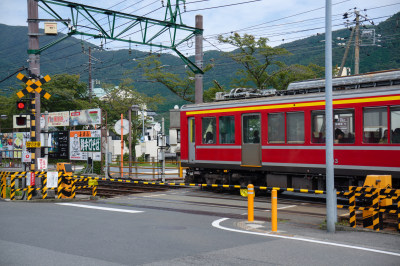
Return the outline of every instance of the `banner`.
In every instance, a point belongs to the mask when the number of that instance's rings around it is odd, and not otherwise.
[[[65,126],[69,126],[70,122],[70,116],[69,111],[66,111],[62,112],[52,112],[48,114],[48,126],[51,127]],[[46,115],[42,114],[41,124],[41,128],[44,128],[45,126],[44,122],[45,120],[45,116]]]
[[[90,157],[95,161],[101,161],[101,130],[80,130],[78,131],[70,131],[69,152],[70,150],[70,160],[82,160],[86,161]]]
[[[101,109],[87,109],[89,110],[84,110],[70,111],[70,125],[72,126],[85,125],[101,125]]]

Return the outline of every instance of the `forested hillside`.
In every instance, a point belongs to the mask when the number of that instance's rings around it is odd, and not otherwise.
[[[149,95],[160,94],[168,99],[166,103],[158,108],[157,112],[164,112],[170,109],[176,104],[180,105],[185,103],[159,84],[147,80],[142,76],[143,72],[135,67],[141,60],[149,54],[134,49],[130,51],[127,49],[114,51],[94,49],[93,45],[74,37],[70,37],[42,53],[41,58],[41,73],[51,75],[64,73],[80,75],[81,81],[88,82],[88,46],[93,47],[92,56],[97,59],[92,61],[93,73],[92,78],[98,80],[102,83],[111,83],[117,85],[124,78],[133,78],[135,88],[139,91]],[[400,68],[400,27],[399,23],[400,12],[374,27],[377,34],[381,34],[380,41],[381,47],[375,46],[362,46],[360,50],[360,73],[389,69]],[[27,27],[0,25],[0,34],[1,38],[0,47],[0,81],[22,66],[28,66],[27,59]],[[324,35],[318,35],[281,45],[293,54],[280,59],[288,65],[295,64],[307,65],[311,63],[324,66]],[[212,86],[214,79],[228,90],[239,66],[219,51],[206,51],[204,55],[205,64],[212,63],[215,67],[204,75],[204,90]],[[184,74],[186,69],[183,62],[174,54],[161,53],[158,58],[170,72]],[[0,83],[1,94],[3,95],[11,92],[10,87],[17,87],[18,81],[14,76]],[[344,53],[344,47],[337,46],[336,42],[333,47],[333,64],[339,66]],[[351,30],[344,29],[333,32],[333,38],[339,37],[348,38]],[[354,61],[354,47],[352,47],[345,65],[353,69]],[[40,38],[41,46],[63,36],[61,34],[56,37],[44,36]],[[98,87],[102,85],[94,85]]]

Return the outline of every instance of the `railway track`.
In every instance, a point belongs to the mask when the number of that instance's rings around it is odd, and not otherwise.
[[[211,190],[204,191],[197,188],[186,188],[189,193],[185,193],[180,199],[171,199],[166,195],[167,198],[153,198],[147,197],[146,200],[155,203],[150,206],[146,204],[141,207],[147,208],[160,209],[181,212],[189,212],[195,214],[202,214],[216,216],[221,216],[220,212],[191,209],[189,210],[184,208],[176,207],[176,204],[201,208],[219,208],[232,210],[231,214],[223,213],[231,218],[243,218],[243,215],[234,214],[237,212],[247,212],[247,206],[242,204],[246,199],[231,191],[220,191],[216,192]],[[326,209],[324,196],[318,195],[285,192],[279,195],[278,204],[287,205],[299,205],[297,206],[307,205],[308,208],[301,209],[297,208],[278,210],[283,215],[296,215],[320,218],[324,218]],[[97,196],[104,198],[111,198],[120,196],[136,194],[135,197],[142,198],[139,193],[166,192],[172,189],[186,189],[180,186],[150,185],[127,183],[105,182],[101,182],[97,189]],[[383,222],[384,231],[395,231],[397,227],[397,215],[393,214],[385,214]],[[266,203],[270,201],[270,194],[264,193],[255,197],[255,204]],[[266,217],[256,214],[267,210],[266,208],[254,206],[255,219],[266,219]],[[362,212],[358,212],[356,221],[359,228],[363,227],[362,220]],[[92,195],[91,188],[76,191],[81,194]],[[160,207],[157,202],[167,203],[174,205],[173,207]],[[349,200],[342,198],[338,198],[338,204],[346,204]],[[348,221],[348,215],[343,215],[339,217],[339,221]],[[221,203],[221,201],[229,201],[229,203]],[[306,211],[312,207],[313,211]],[[86,185],[77,183],[77,186]],[[135,204],[136,208],[142,205]],[[213,202],[209,203],[210,198]]]

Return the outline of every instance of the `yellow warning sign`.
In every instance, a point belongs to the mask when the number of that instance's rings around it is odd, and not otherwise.
[[[26,143],[26,147],[29,148],[40,148],[41,146],[41,142],[39,141],[27,141]]]

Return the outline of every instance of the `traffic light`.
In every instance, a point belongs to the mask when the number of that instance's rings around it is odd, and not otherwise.
[[[21,101],[17,101],[16,106],[17,106],[17,110],[26,110],[27,105],[26,102],[19,100]]]

